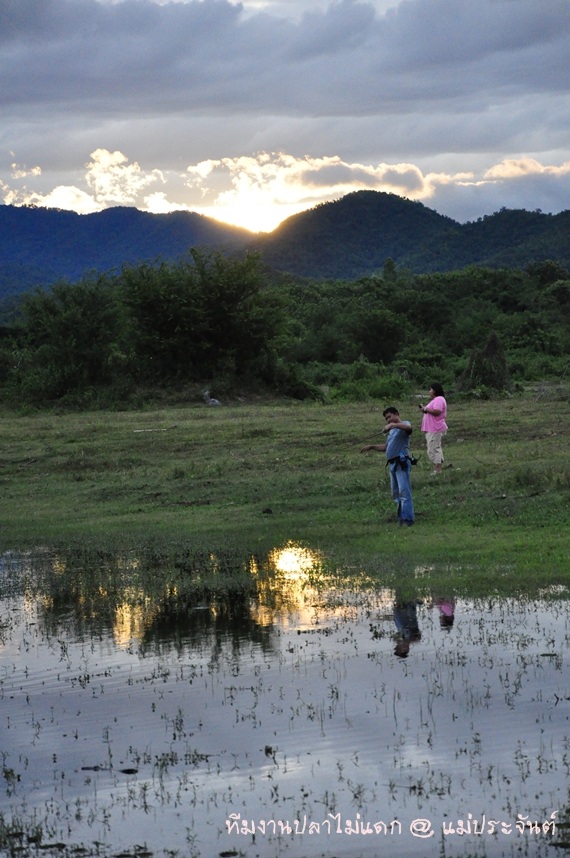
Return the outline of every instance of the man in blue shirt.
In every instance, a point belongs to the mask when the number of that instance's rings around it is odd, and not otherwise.
[[[410,479],[411,463],[409,445],[412,426],[410,422],[401,420],[398,410],[391,406],[384,410],[383,415],[386,420],[386,425],[382,431],[387,435],[387,443],[367,445],[360,452],[367,452],[371,450],[385,453],[390,475],[392,495],[397,505],[397,512],[400,525],[409,527],[414,524],[415,519]]]

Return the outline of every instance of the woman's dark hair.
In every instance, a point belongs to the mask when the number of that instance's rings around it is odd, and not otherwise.
[[[435,382],[430,385],[437,397],[438,396],[446,397],[445,396],[445,395],[443,387],[440,383]]]

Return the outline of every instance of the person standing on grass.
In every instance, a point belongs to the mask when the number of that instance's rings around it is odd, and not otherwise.
[[[446,421],[447,413],[447,403],[442,385],[436,382],[429,388],[430,401],[427,406],[420,403],[419,407],[423,414],[421,429],[425,434],[428,457],[434,468],[432,475],[441,473],[444,460],[442,440],[448,429]]]
[[[412,427],[410,422],[401,420],[398,410],[391,406],[384,410],[383,415],[387,422],[382,431],[387,435],[387,443],[367,445],[361,449],[361,453],[370,451],[385,452],[387,468],[389,466],[392,496],[397,505],[397,514],[400,525],[409,527],[414,524],[415,519],[410,477],[411,467],[411,462],[409,446]]]

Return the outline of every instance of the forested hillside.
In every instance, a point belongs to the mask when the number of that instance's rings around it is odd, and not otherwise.
[[[327,203],[287,219],[269,235],[260,237],[252,246],[260,250],[267,264],[274,268],[294,274],[318,279],[359,277],[380,270],[389,257],[399,264],[412,254],[416,254],[419,271],[423,268],[422,255],[426,249],[439,244],[442,235],[461,229],[453,220],[437,213],[419,203],[414,203],[392,194],[382,194],[375,191],[358,191],[332,203]]]
[[[350,279],[380,271],[389,257],[399,265],[407,265],[411,255],[416,254],[415,264],[409,266],[413,270],[447,270],[450,257],[442,237],[448,235],[455,239],[460,233],[460,225],[417,202],[411,202],[395,195],[368,191],[361,191],[288,218],[273,233],[259,238],[250,245],[259,250],[270,267],[304,277],[319,279]],[[429,263],[425,268],[423,256],[428,257]]]
[[[380,271],[388,257],[400,267],[418,273],[453,271],[472,264],[492,268],[523,267],[530,263],[553,259],[570,266],[570,210],[556,215],[506,209],[463,225],[438,214],[420,203],[403,199],[395,195],[361,190],[339,200],[289,218],[272,233],[254,242],[269,266],[301,276],[318,279],[331,278],[352,279]]]
[[[357,279],[306,282],[282,278],[277,285],[258,255],[231,256],[194,249],[185,262],[125,267],[113,275],[93,275],[76,284],[59,284],[24,296],[21,316],[0,330],[0,399],[7,405],[84,407],[137,405],[171,396],[199,400],[204,389],[223,399],[235,397],[239,391],[271,393],[299,398],[396,399],[438,380],[451,389],[482,397],[533,380],[564,377],[570,369],[570,272],[554,260],[531,264],[524,270],[469,267],[455,272],[415,275],[388,262],[381,274]]]
[[[180,260],[195,246],[230,249],[242,248],[252,235],[248,231],[225,225],[192,212],[176,212],[169,214],[155,215],[126,207],[118,207],[87,215],[55,209],[0,205],[0,298],[28,291],[38,285],[49,285],[60,279],[75,282],[88,272],[104,273],[133,263]]]
[[[556,215],[505,209],[465,225],[439,214],[420,203],[376,191],[360,191],[289,218],[272,233],[256,235],[189,212],[154,215],[131,208],[112,208],[90,216],[52,209],[0,206],[0,300],[61,279],[74,283],[88,272],[106,273],[120,270],[122,266],[158,261],[177,262],[187,258],[190,248],[260,251],[267,266],[273,270],[315,280],[338,279],[349,280],[382,272],[386,259],[413,273],[446,272],[474,265],[490,268],[524,268],[530,263],[551,259],[570,267],[570,210]]]

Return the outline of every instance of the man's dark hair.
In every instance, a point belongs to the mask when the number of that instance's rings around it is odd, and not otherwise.
[[[443,387],[440,383],[436,382],[435,382],[430,385],[431,389],[433,389],[434,393],[438,396],[444,397],[445,395]]]
[[[399,416],[399,412],[395,407],[391,406],[386,408],[383,412],[383,416],[385,417],[389,414],[394,414]]]

